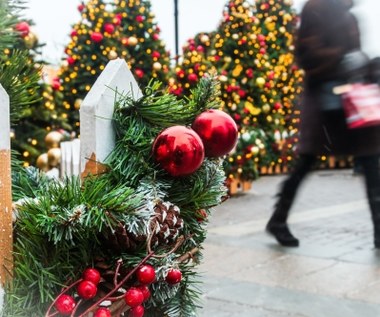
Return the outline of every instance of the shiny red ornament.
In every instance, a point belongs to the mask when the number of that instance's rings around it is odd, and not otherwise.
[[[182,279],[182,274],[180,270],[176,269],[170,269],[167,274],[166,278],[165,279],[168,284],[173,285],[180,283],[180,282]]]
[[[158,39],[159,41],[160,36],[159,38],[159,34],[155,33],[153,33],[152,36],[153,40],[157,41]]]
[[[202,113],[196,117],[191,127],[195,130],[202,140],[205,148],[205,155],[209,157],[219,157],[227,154],[236,146],[238,135],[238,129],[236,123],[229,115],[222,111],[214,109],[212,109]]]
[[[144,307],[141,305],[134,307],[130,309],[129,314],[128,316],[131,317],[143,317],[144,315]]]
[[[102,307],[98,309],[95,312],[94,317],[112,317],[110,310],[104,307]]]
[[[156,278],[155,270],[154,267],[148,264],[144,264],[146,265],[143,265],[138,269],[136,273],[139,283],[144,284],[150,284],[154,282]]]
[[[144,296],[141,290],[135,287],[132,287],[128,289],[125,294],[124,297],[126,304],[132,308],[138,306],[142,304],[144,300]]]
[[[105,24],[104,25],[104,31],[109,34],[110,34],[114,33],[115,29],[115,26],[111,23],[107,23]]]
[[[30,26],[27,22],[23,21],[16,24],[15,29],[17,31],[20,33],[21,37],[25,37],[29,34],[30,30]]]
[[[136,16],[136,20],[138,23],[142,23],[145,19],[145,17],[141,15],[137,15],[139,16]]]
[[[282,107],[281,103],[277,102],[274,104],[274,109],[277,110],[281,109]]]
[[[134,72],[137,77],[139,78],[143,78],[145,74],[144,71],[138,68],[136,68]]]
[[[80,4],[80,6],[79,4],[77,8],[79,12],[82,12],[84,10],[85,6],[84,4]]]
[[[198,80],[198,76],[194,73],[192,73],[188,75],[188,80],[191,82],[196,82]]]
[[[160,58],[161,55],[160,52],[156,51],[153,51],[152,54],[152,58]]]
[[[70,56],[67,58],[67,62],[69,65],[73,65],[75,63],[76,59],[74,57]]]
[[[52,89],[56,91],[60,89],[61,85],[60,81],[58,80],[60,79],[54,79],[51,84]]]
[[[78,34],[77,30],[72,30],[70,34],[71,37],[76,37]]]
[[[98,43],[102,41],[103,39],[103,34],[102,34],[98,32],[94,32],[90,34],[92,35],[90,36],[92,41],[96,43]]]
[[[96,269],[92,268],[88,268],[86,269],[85,269],[82,275],[83,279],[87,281],[89,281],[95,284],[95,285],[99,284],[101,277],[100,272]]]
[[[78,284],[77,291],[79,296],[84,299],[89,299],[94,298],[97,292],[97,286],[93,283],[89,281],[84,280]]]
[[[204,159],[204,147],[201,139],[195,131],[189,128],[182,126],[172,126],[162,131],[156,138],[152,147],[152,152],[155,159],[160,166],[171,175],[175,177],[189,175],[193,173],[201,166]]]
[[[58,312],[63,315],[70,315],[74,309],[76,305],[76,303],[73,297],[72,297],[68,295],[64,294],[60,296],[59,296],[54,305]]]

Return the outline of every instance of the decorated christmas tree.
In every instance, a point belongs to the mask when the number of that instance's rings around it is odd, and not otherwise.
[[[265,41],[270,62],[273,67],[273,71],[275,79],[275,85],[272,89],[276,89],[280,97],[280,102],[278,111],[283,117],[280,128],[274,131],[276,135],[275,139],[278,149],[276,156],[277,163],[281,163],[287,165],[292,163],[288,162],[294,155],[294,144],[296,140],[295,135],[297,132],[297,125],[299,117],[297,106],[302,87],[303,73],[298,67],[295,62],[294,49],[294,38],[298,20],[298,17],[294,8],[291,0],[268,1],[262,0],[256,1],[256,16],[260,22],[259,27],[260,33],[265,37]],[[287,150],[283,147],[284,143]]]
[[[179,63],[175,66],[169,82],[169,86],[170,92],[178,96],[188,95],[192,89],[196,86],[201,78],[207,73],[216,73],[216,70],[209,58],[214,36],[214,33],[208,33],[202,32],[197,34],[194,38],[189,39],[182,48],[182,55]]]
[[[1,31],[0,50],[0,83],[10,96],[12,125],[13,130],[12,139],[13,148],[20,154],[22,159],[30,157],[30,153],[27,149],[30,143],[28,138],[34,138],[26,135],[24,130],[25,124],[34,120],[33,115],[39,111],[35,111],[34,106],[39,103],[39,93],[40,89],[38,84],[41,74],[41,67],[35,61],[35,57],[33,49],[37,46],[36,37],[30,30],[30,24],[20,18],[21,13],[23,8],[19,2],[15,1],[8,2],[4,1],[0,6],[1,21],[0,26]],[[43,129],[42,125],[35,132]]]
[[[66,57],[60,74],[61,84],[61,90],[64,96],[63,105],[67,110],[69,121],[73,127],[74,131],[79,132],[79,108],[83,99],[108,61],[120,57],[127,60],[141,86],[147,85],[150,78],[156,78],[163,81],[168,70],[169,56],[159,36],[160,30],[153,20],[154,16],[150,11],[150,1],[118,1],[114,2],[99,0],[90,0],[86,3],[79,5],[78,9],[81,14],[81,20],[73,26],[71,33],[71,40],[65,50]]]
[[[143,97],[137,98],[129,93],[116,92],[113,122],[116,136],[115,147],[106,161],[102,163],[104,173],[97,175],[89,174],[81,180],[75,177],[60,181],[47,179],[32,170],[14,179],[15,194],[23,200],[16,202],[17,216],[14,229],[15,267],[13,280],[7,291],[5,312],[7,316],[146,316],[194,316],[199,303],[199,278],[193,268],[201,259],[202,244],[205,239],[207,219],[213,207],[221,203],[226,195],[225,180],[221,158],[235,146],[238,130],[232,118],[215,108],[219,107],[219,84],[214,78],[204,77],[189,97],[181,99],[165,92],[156,80],[143,90]]]

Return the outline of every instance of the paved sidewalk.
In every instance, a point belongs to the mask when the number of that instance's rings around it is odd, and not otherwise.
[[[296,200],[290,221],[292,230],[301,242],[300,248],[281,248],[263,230],[268,219],[275,201],[274,196],[284,176],[266,176],[253,183],[252,189],[245,194],[229,200],[222,205],[216,208],[209,224],[208,237],[204,246],[204,260],[200,268],[205,282],[203,286],[204,296],[203,308],[198,315],[202,317],[370,317],[380,317],[380,252],[373,249],[372,228],[369,211],[365,197],[364,185],[361,177],[352,175],[352,170],[316,171],[305,182]]]

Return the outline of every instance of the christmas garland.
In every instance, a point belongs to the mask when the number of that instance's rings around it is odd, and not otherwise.
[[[188,98],[179,99],[160,89],[160,83],[150,83],[144,92],[144,96],[136,101],[125,95],[119,96],[115,104],[114,119],[116,135],[116,146],[105,163],[108,173],[96,176],[90,175],[82,180],[75,177],[62,180],[49,180],[32,169],[18,171],[13,180],[14,197],[21,198],[15,205],[17,216],[14,228],[15,267],[13,280],[7,289],[4,312],[6,316],[97,316],[193,316],[200,303],[199,277],[194,268],[201,258],[202,243],[205,239],[207,219],[213,207],[221,203],[226,196],[225,177],[220,156],[225,154],[236,144],[237,130],[232,119],[214,108],[218,107],[219,84],[214,78],[204,77]],[[220,146],[215,146],[214,138]]]

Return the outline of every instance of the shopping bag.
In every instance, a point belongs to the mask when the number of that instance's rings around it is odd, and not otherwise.
[[[342,95],[343,108],[345,113],[347,126],[351,129],[362,128],[372,126],[380,125],[380,87],[376,84],[361,83],[351,84],[349,89],[344,93]]]

